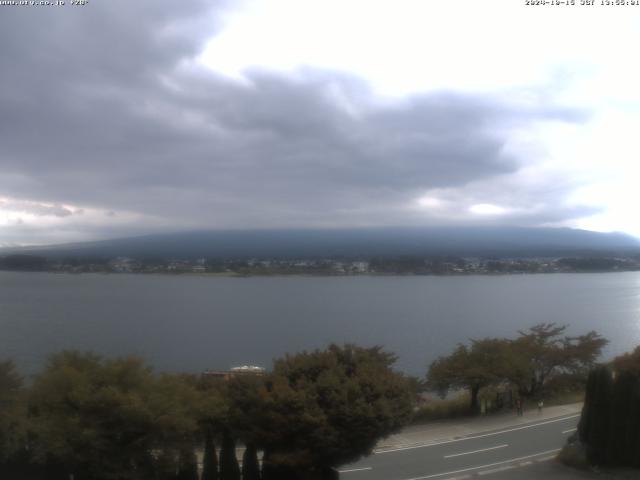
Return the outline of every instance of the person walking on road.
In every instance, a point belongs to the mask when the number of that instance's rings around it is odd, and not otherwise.
[[[544,404],[542,399],[541,398],[538,402],[538,411],[541,415],[543,408]]]

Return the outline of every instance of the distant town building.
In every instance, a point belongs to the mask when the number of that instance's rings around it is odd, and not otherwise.
[[[133,271],[137,263],[132,259],[127,257],[118,257],[108,262],[113,271],[120,273],[129,273]]]
[[[227,371],[223,371],[207,370],[202,373],[202,376],[206,378],[220,378],[225,380],[229,380],[230,378],[242,376],[263,376],[267,371],[263,368],[258,366],[248,365],[242,365],[244,366],[234,367]]]
[[[363,261],[354,261],[356,262],[352,262],[352,267],[355,272],[360,273],[367,273],[369,269],[369,262]]]

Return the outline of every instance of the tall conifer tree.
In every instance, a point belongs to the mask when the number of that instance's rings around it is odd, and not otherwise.
[[[208,429],[205,435],[205,441],[203,461],[203,465],[202,480],[219,480],[218,469],[218,463],[215,444],[213,438],[213,433]]]
[[[240,480],[241,477],[240,470],[236,456],[235,446],[235,442],[229,430],[225,429],[223,433],[222,445],[220,455],[220,480]]]
[[[179,468],[177,478],[179,480],[199,480],[198,476],[197,463],[197,458],[192,448],[182,448],[179,454]]]
[[[258,460],[257,455],[257,449],[255,444],[247,444],[243,457],[242,476],[242,480],[260,480],[260,469]]]

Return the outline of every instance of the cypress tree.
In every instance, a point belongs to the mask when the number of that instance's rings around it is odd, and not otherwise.
[[[634,388],[637,381],[636,376],[628,372],[621,372],[615,380],[612,401],[612,413],[610,427],[610,436],[608,457],[608,461],[614,465],[630,465],[633,461],[634,440],[635,432],[632,432],[630,428],[633,423],[634,411],[637,407],[634,404]]]
[[[46,480],[68,480],[69,474],[67,470],[62,463],[53,458],[48,456],[45,465],[44,476]]]
[[[631,417],[629,420],[628,426],[630,434],[630,438],[629,443],[630,443],[629,452],[631,456],[631,467],[640,468],[640,375],[636,375],[636,382],[635,382],[632,396],[632,400],[634,407],[632,410]]]
[[[614,381],[611,370],[605,367],[600,367],[593,370],[589,376],[584,407],[579,427],[580,440],[587,445],[587,455],[590,462],[597,465],[628,466],[640,466],[640,387],[640,378],[635,373],[624,371],[619,371]]]
[[[601,454],[601,463],[606,463],[608,459],[606,452],[606,447],[611,441],[609,427],[613,417],[613,405],[612,400],[614,391],[613,390],[614,385],[612,373],[608,368],[604,368],[601,373],[602,377],[596,403],[596,445]]]
[[[275,476],[275,472],[273,471],[273,467],[270,460],[270,453],[266,448],[263,453],[261,474],[262,480],[277,480],[277,476]]]
[[[591,371],[588,378],[585,401],[578,429],[579,438],[586,447],[587,457],[590,463],[597,465],[640,467],[640,369],[636,358],[628,354],[614,360],[615,378],[608,367],[599,367]],[[640,354],[640,346],[636,351]]]
[[[629,441],[630,445],[629,450],[631,457],[630,465],[636,468],[640,468],[640,374],[636,374],[636,382],[635,380],[632,396],[632,400],[633,406],[628,424],[630,434]]]
[[[241,480],[240,470],[236,456],[235,447],[235,442],[228,429],[224,429],[220,457],[220,480]]]
[[[610,402],[612,391],[612,375],[610,370],[605,367],[601,367],[594,370],[594,387],[590,403],[589,433],[586,439],[587,447],[587,455],[590,462],[598,465],[605,464],[607,459],[606,455],[609,430],[608,426],[610,421],[611,411]]]
[[[258,460],[257,455],[257,449],[254,443],[248,443],[243,456],[242,477],[243,480],[260,480],[260,469]]]
[[[179,465],[178,469],[177,480],[198,480],[197,458],[192,448],[185,448],[180,451],[179,456]]]
[[[578,427],[578,433],[580,441],[584,444],[588,444],[591,437],[593,426],[593,403],[597,386],[597,375],[595,370],[590,370],[587,380],[585,394],[585,398]]]
[[[178,467],[176,459],[174,453],[167,449],[166,449],[161,452],[156,461],[156,465],[157,477],[160,480],[177,480],[177,471]]]
[[[132,471],[132,475],[136,478],[157,478],[156,471],[156,460],[150,452],[146,456],[141,457],[140,461],[133,466]]]
[[[617,376],[612,385],[611,395],[609,399],[609,407],[610,411],[607,435],[607,440],[604,445],[605,449],[602,464],[617,465],[624,456],[624,450],[626,446],[624,441],[626,426],[626,419],[628,414],[626,406],[625,392],[627,385],[626,379],[622,376]]]
[[[215,445],[211,431],[207,430],[205,437],[203,464],[202,480],[219,480],[218,469],[218,463]]]
[[[638,395],[638,387],[640,383],[640,378],[631,372],[621,372],[619,376],[616,380],[616,393],[615,397],[616,403],[615,410],[615,414],[617,418],[615,424],[612,421],[612,441],[617,438],[618,444],[618,448],[614,455],[614,464],[631,466],[637,461],[638,421],[638,416],[640,413],[640,399]],[[617,424],[618,430],[614,429]]]

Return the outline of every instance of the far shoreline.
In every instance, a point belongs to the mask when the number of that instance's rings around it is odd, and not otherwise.
[[[600,274],[623,273],[633,273],[640,272],[640,270],[623,270],[563,271],[535,272],[499,272],[483,273],[479,272],[461,273],[353,273],[346,274],[334,273],[249,273],[227,272],[125,272],[103,271],[67,271],[45,270],[18,270],[0,269],[0,273],[48,274],[73,276],[80,275],[121,276],[119,275],[142,276],[183,277],[192,278],[196,277],[205,278],[334,278],[382,277],[386,278],[393,277],[455,277],[459,278],[470,277],[498,277],[534,275],[538,276],[547,275],[578,274]]]

